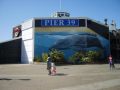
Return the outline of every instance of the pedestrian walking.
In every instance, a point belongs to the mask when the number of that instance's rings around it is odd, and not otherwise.
[[[115,68],[114,62],[112,56],[110,54],[109,59],[110,70]]]
[[[51,61],[52,63],[51,58],[48,54],[47,63],[47,65],[48,75],[51,75]]]

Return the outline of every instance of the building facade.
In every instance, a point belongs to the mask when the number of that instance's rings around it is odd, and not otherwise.
[[[109,30],[108,26],[87,18],[80,18],[82,17],[77,18],[73,18],[69,17],[65,18],[60,18],[56,17],[58,18],[34,18],[23,23],[22,24],[22,45],[21,62],[24,63],[33,63],[33,60],[35,57],[42,56],[43,53],[48,53],[50,50],[55,49],[59,50],[65,53],[65,58],[66,58],[74,54],[75,52],[80,51],[84,51],[93,50],[102,52],[102,54],[101,58],[106,58],[109,54],[109,39],[108,34]]]
[[[43,53],[47,53],[53,49],[56,49],[61,51],[64,52],[64,53],[66,60],[76,52],[81,51],[85,51],[94,50],[102,53],[101,58],[102,59],[104,59],[108,57],[110,53],[109,36],[109,28],[108,26],[104,24],[88,18],[86,17],[69,17],[68,12],[67,14],[63,13],[65,14],[60,13],[59,17],[53,17],[37,18],[33,18],[24,22],[19,25],[14,27],[13,30],[13,38],[21,38],[21,59],[21,63],[32,63],[34,62],[34,58],[39,56],[41,57]],[[57,16],[59,14],[58,12]]]

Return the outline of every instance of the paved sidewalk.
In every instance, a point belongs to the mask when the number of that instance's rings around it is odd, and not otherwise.
[[[49,76],[47,71],[46,69],[46,65],[45,63],[43,64],[34,64],[30,65],[26,64],[16,64],[4,65],[0,65],[0,90],[120,90],[120,65],[118,64],[116,65],[116,69],[114,70],[110,70],[108,64],[94,65],[71,65],[61,66],[57,66],[57,75],[55,76]]]
[[[119,86],[120,89],[120,79],[112,79],[114,80],[110,80],[99,82],[93,83],[85,85],[81,85],[72,87],[68,87],[64,88],[54,89],[55,90],[99,90],[103,89],[101,90],[108,88],[114,87],[115,86]]]

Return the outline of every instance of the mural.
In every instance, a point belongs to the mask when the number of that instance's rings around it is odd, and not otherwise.
[[[53,28],[53,31],[51,31],[52,29],[50,30],[46,28],[47,31],[42,30],[42,27],[40,30],[36,30],[35,35],[35,53],[34,51],[35,57],[37,56],[41,56],[42,54],[43,53],[48,52],[53,49],[55,49],[60,50],[64,52],[65,58],[69,57],[75,53],[75,52],[80,51],[96,50],[97,51],[102,50],[103,54],[101,57],[103,58],[107,56],[109,53],[109,49],[108,47],[109,43],[108,39],[104,38],[105,37],[98,35],[100,34],[96,34],[93,32],[88,32],[85,27],[85,29],[83,32],[83,30],[81,31],[77,29],[74,28],[74,33],[73,30],[68,30],[68,29],[64,27],[64,29],[65,30],[57,30],[57,28]],[[63,29],[63,28],[59,28],[62,29]]]

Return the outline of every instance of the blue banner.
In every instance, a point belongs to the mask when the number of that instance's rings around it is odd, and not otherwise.
[[[41,26],[44,27],[78,27],[79,25],[79,19],[42,19],[41,22]]]

